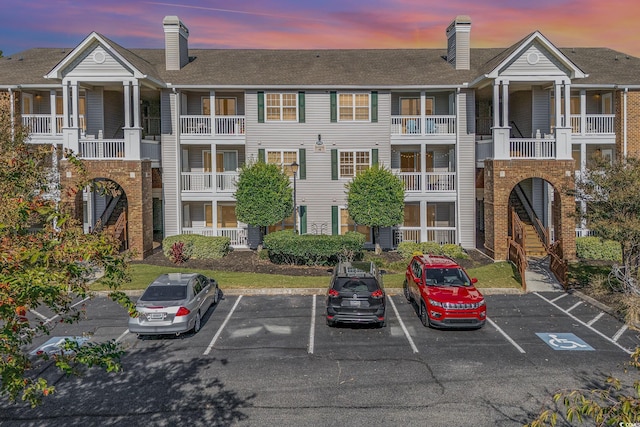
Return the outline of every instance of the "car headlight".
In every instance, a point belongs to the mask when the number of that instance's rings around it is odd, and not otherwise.
[[[441,302],[433,300],[434,299],[430,299],[428,300],[430,305],[438,307],[442,307],[443,306]]]
[[[484,299],[483,299],[477,303],[477,306],[478,308],[486,305],[486,303]]]

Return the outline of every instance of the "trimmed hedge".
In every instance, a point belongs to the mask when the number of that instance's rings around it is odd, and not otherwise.
[[[349,232],[344,235],[296,235],[291,229],[267,234],[264,238],[263,247],[268,250],[270,261],[276,264],[311,265],[333,265],[343,259],[358,259],[362,257],[365,240],[365,236],[356,232]]]
[[[619,243],[615,241],[607,240],[606,241],[594,236],[588,236],[586,237],[580,237],[576,238],[576,254],[579,259],[592,260],[600,260],[620,262],[622,261],[622,251]]]
[[[398,244],[397,251],[405,260],[411,259],[415,252],[420,252],[424,254],[444,255],[458,259],[466,259],[469,257],[461,246],[453,244],[447,244],[441,245],[435,242],[423,242],[419,243],[413,242],[402,242]]]
[[[171,246],[176,242],[184,242],[184,247],[183,251],[185,259],[193,258],[194,259],[214,259],[221,258],[228,254],[230,250],[230,238],[223,236],[207,236],[192,234],[185,234],[166,237],[162,243],[163,252],[166,257],[171,257]]]

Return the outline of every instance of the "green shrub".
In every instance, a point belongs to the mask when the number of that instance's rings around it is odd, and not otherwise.
[[[258,252],[258,258],[261,260],[268,260],[269,258],[269,252],[268,250],[263,248],[259,251]]]
[[[183,252],[185,259],[193,258],[194,259],[214,259],[221,258],[228,254],[230,250],[230,238],[222,236],[206,236],[191,234],[185,234],[181,235],[171,236],[165,238],[162,243],[163,252],[165,256],[169,257],[172,255],[171,250],[173,244],[177,242],[184,242]]]
[[[590,236],[586,237],[580,237],[576,238],[576,254],[579,259],[592,260],[600,260],[620,262],[622,261],[622,254],[620,244],[614,241],[606,241],[594,236]]]
[[[364,235],[354,232],[349,232],[344,235],[296,235],[290,230],[269,233],[265,236],[263,244],[268,251],[271,262],[278,264],[311,265],[333,265],[342,259],[358,259],[362,257],[363,247],[365,240]]]
[[[435,242],[423,242],[419,243],[413,242],[401,242],[397,248],[398,253],[406,260],[408,260],[416,253],[443,255],[458,259],[466,259],[468,256],[460,245],[448,244],[441,245]]]

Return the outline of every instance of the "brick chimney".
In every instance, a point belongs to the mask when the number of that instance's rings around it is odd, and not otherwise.
[[[187,28],[178,16],[166,16],[163,20],[163,24],[165,36],[165,52],[166,70],[179,70],[189,62],[188,43],[189,30]]]
[[[454,65],[456,70],[469,70],[470,66],[470,42],[471,20],[469,16],[461,15],[456,17],[454,21],[446,28],[447,42],[447,60],[450,64]]]

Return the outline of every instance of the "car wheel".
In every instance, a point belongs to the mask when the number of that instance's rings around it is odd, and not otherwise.
[[[328,319],[326,319],[326,325],[330,327],[331,327],[335,326],[335,322]]]
[[[412,300],[408,285],[406,278],[403,285],[404,293],[404,295],[407,301],[409,302],[413,301]]]
[[[379,322],[378,325],[379,328],[383,328],[386,327],[386,321],[381,321],[383,322]]]
[[[201,318],[199,310],[196,314],[194,327],[193,329],[194,333],[196,333],[200,330],[201,326]]]
[[[218,303],[219,299],[219,288],[216,287],[213,299],[213,303],[214,305]]]
[[[430,326],[430,322],[427,311],[426,306],[424,302],[422,302],[420,308],[420,319],[422,324],[426,327]]]

